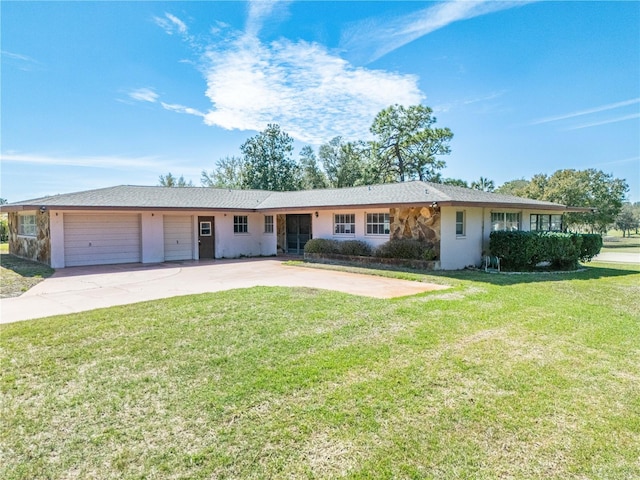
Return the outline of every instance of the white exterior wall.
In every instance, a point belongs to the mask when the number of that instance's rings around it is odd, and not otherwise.
[[[50,230],[51,252],[51,268],[62,268],[65,266],[64,259],[64,233],[63,212],[60,211],[50,210]]]
[[[478,266],[481,264],[483,247],[483,208],[477,207],[441,207],[441,242],[440,246],[441,258],[441,269],[446,270],[458,270],[470,265]],[[459,210],[465,213],[465,234],[461,236],[456,235],[456,214]]]
[[[274,213],[274,229],[273,233],[264,233],[264,214],[260,213],[232,212],[215,215],[215,258],[237,258],[243,256],[271,256],[276,255],[277,247],[275,215]],[[248,218],[248,233],[234,233],[234,215],[246,215]]]
[[[347,209],[325,210],[319,210],[317,219],[314,212],[312,215],[312,238],[318,238],[338,240],[359,240],[367,243],[374,248],[390,240],[390,234],[378,235],[366,235],[366,213],[389,213],[389,209],[371,208],[369,209]],[[334,234],[334,214],[355,214],[355,234]]]
[[[264,233],[264,215],[260,213],[248,213],[242,212],[234,213],[190,211],[165,211],[160,210],[152,212],[114,211],[107,212],[115,214],[125,214],[138,213],[141,218],[142,256],[142,263],[160,263],[165,261],[164,242],[164,215],[192,216],[194,236],[193,243],[193,258],[198,260],[198,216],[214,216],[215,252],[215,258],[236,258],[242,256],[271,256],[276,255],[277,241],[276,237],[275,214],[274,215],[274,233]],[[75,210],[71,211],[57,210],[50,210],[51,252],[51,267],[56,268],[65,268],[64,230],[64,214],[98,214],[106,212],[91,210]],[[248,234],[233,234],[233,215],[248,215]]]

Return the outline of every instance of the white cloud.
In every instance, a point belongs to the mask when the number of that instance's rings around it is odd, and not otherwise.
[[[475,1],[463,0],[453,0],[455,1],[439,2],[432,6],[395,18],[368,19],[354,24],[343,32],[340,45],[354,56],[361,59],[366,63],[372,62],[393,51],[421,37],[455,22],[523,5],[531,2],[526,0],[518,1],[504,1],[482,0]]]
[[[558,121],[606,111],[631,105],[640,103],[640,97],[628,100],[609,104],[597,107],[556,116],[548,117],[536,120],[530,123],[530,125],[534,125]]]
[[[153,21],[159,26],[164,29],[167,34],[172,35],[175,33],[178,33],[183,35],[187,33],[188,29],[185,23],[177,17],[169,13],[165,13],[165,17],[160,17],[154,16]]]
[[[128,93],[129,97],[137,101],[142,101],[146,102],[155,103],[159,97],[159,96],[153,89],[149,88],[140,88],[131,91]]]
[[[284,40],[265,45],[254,37],[243,36],[220,48],[213,47],[207,53],[203,67],[207,83],[206,95],[215,107],[205,115],[205,123],[228,129],[261,130],[269,123],[277,123],[295,139],[319,145],[338,134],[348,138],[365,138],[369,136],[368,129],[377,113],[393,103],[409,105],[420,103],[424,98],[418,87],[418,80],[415,76],[354,67],[319,44]]]
[[[249,36],[256,37],[261,29],[266,18],[277,12],[282,16],[285,11],[285,7],[291,2],[288,0],[250,0],[248,8],[248,14],[245,29],[245,34]]]

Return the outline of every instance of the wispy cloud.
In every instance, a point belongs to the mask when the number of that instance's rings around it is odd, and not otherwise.
[[[164,17],[153,16],[153,21],[159,26],[164,29],[167,34],[172,35],[175,33],[182,34],[186,34],[188,31],[187,25],[181,20],[177,17],[169,13],[165,13]]]
[[[26,55],[21,54],[13,52],[2,50],[0,54],[3,58],[9,60],[16,65],[21,70],[26,71],[30,71],[36,69],[34,68],[40,66],[40,62],[33,58]]]
[[[286,15],[286,8],[290,2],[290,0],[253,0],[249,2],[248,9],[248,13],[245,28],[245,34],[253,37],[257,37],[265,21],[268,17],[272,17],[277,13],[279,17]]]
[[[133,99],[133,100],[146,102],[155,103],[160,96],[151,88],[139,88],[133,90],[128,93],[129,97]]]
[[[625,121],[640,118],[640,113],[636,113],[634,114],[626,115],[614,118],[588,123],[570,127],[563,129],[566,131],[582,129],[587,128]]]
[[[535,125],[569,119],[615,109],[640,103],[640,97],[628,100],[609,104],[593,108],[571,112],[571,113],[537,119],[530,123],[530,125]]]
[[[160,102],[161,106],[165,109],[170,111],[198,116],[204,118],[206,115],[196,109],[177,104],[169,104],[164,102]]]
[[[40,154],[2,153],[0,159],[3,162],[10,162],[39,165],[52,166],[63,166],[86,167],[109,169],[126,169],[130,168],[145,169],[151,168],[155,170],[164,163],[158,157],[152,156],[135,157],[125,156],[59,156]]]
[[[370,63],[399,48],[423,36],[456,22],[503,10],[521,6],[531,2],[526,0],[518,1],[505,1],[483,0],[474,1],[464,0],[454,0],[438,3],[432,6],[395,18],[374,18],[361,21],[352,25],[343,32],[341,39],[341,47],[349,51],[352,56],[359,59],[365,63]]]

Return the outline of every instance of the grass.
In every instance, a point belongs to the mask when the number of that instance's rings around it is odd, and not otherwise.
[[[5,298],[19,296],[35,285],[53,274],[54,270],[46,265],[39,263],[23,259],[7,253],[4,248],[0,248],[0,298]]]
[[[453,285],[452,289],[391,300],[380,300],[312,289],[258,288],[176,298],[2,326],[2,405],[0,475],[1,479],[62,478],[311,478],[403,478],[628,479],[640,476],[640,269],[630,266],[598,264],[578,273],[505,275],[464,272],[436,274],[375,272]]]
[[[640,235],[633,234],[628,237],[622,237],[620,232],[613,232],[614,234],[603,237],[604,240],[603,245],[602,252],[638,253],[640,253]]]

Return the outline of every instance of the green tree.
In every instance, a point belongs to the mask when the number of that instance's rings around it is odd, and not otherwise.
[[[223,188],[228,188],[241,189],[244,184],[245,161],[241,158],[235,156],[227,157],[219,159],[216,163],[215,168],[210,172],[203,170],[201,174],[201,185],[206,187]]]
[[[631,230],[637,230],[639,227],[640,219],[634,210],[634,206],[630,203],[624,203],[621,210],[617,216],[614,223],[615,228],[621,230],[623,233],[623,237],[625,237],[625,232],[629,237],[631,234]]]
[[[166,176],[162,175],[159,176],[159,185],[166,187],[192,187],[194,186],[192,181],[186,182],[182,174],[178,179],[169,172]]]
[[[437,179],[438,173],[445,166],[445,162],[436,157],[450,153],[449,143],[453,136],[449,128],[435,128],[436,118],[432,116],[432,109],[426,106],[420,105],[406,107],[399,105],[393,105],[378,113],[370,129],[376,138],[372,145],[375,152],[379,171],[379,177],[384,181],[401,181],[416,179],[429,181]]]
[[[5,198],[0,198],[0,205],[3,205],[8,203],[7,199]]]
[[[467,181],[461,179],[449,178],[444,178],[439,182],[437,183],[441,183],[445,185],[456,186],[460,187],[469,188]]]
[[[299,162],[301,171],[301,185],[302,189],[317,189],[326,188],[328,185],[328,180],[326,174],[318,167],[318,161],[313,148],[309,146],[306,146],[301,149]]]
[[[376,183],[374,180],[376,173],[372,171],[367,161],[368,155],[367,145],[362,142],[345,142],[338,136],[327,143],[320,146],[318,155],[326,173],[328,181],[330,187],[335,188],[349,187],[369,183]]]
[[[478,181],[473,181],[471,184],[471,188],[477,190],[489,192],[493,192],[495,189],[495,185],[493,180],[488,179],[484,177],[480,177]]]
[[[527,190],[529,186],[530,182],[524,178],[520,179],[517,179],[506,182],[497,188],[496,188],[495,192],[497,193],[522,197],[527,197]]]
[[[300,185],[299,170],[297,163],[291,158],[293,147],[293,139],[276,124],[269,124],[265,130],[257,135],[246,140],[240,148],[244,156],[245,172],[243,183],[244,188],[278,191],[298,190]]]
[[[527,188],[527,197],[531,198],[559,203],[569,206],[589,208],[592,212],[584,213],[569,213],[565,215],[565,224],[568,228],[579,229],[587,229],[593,232],[605,233],[609,225],[613,224],[622,207],[629,186],[624,180],[615,178],[611,175],[594,169],[581,170],[565,169],[557,171],[549,177],[543,174],[535,175]]]

